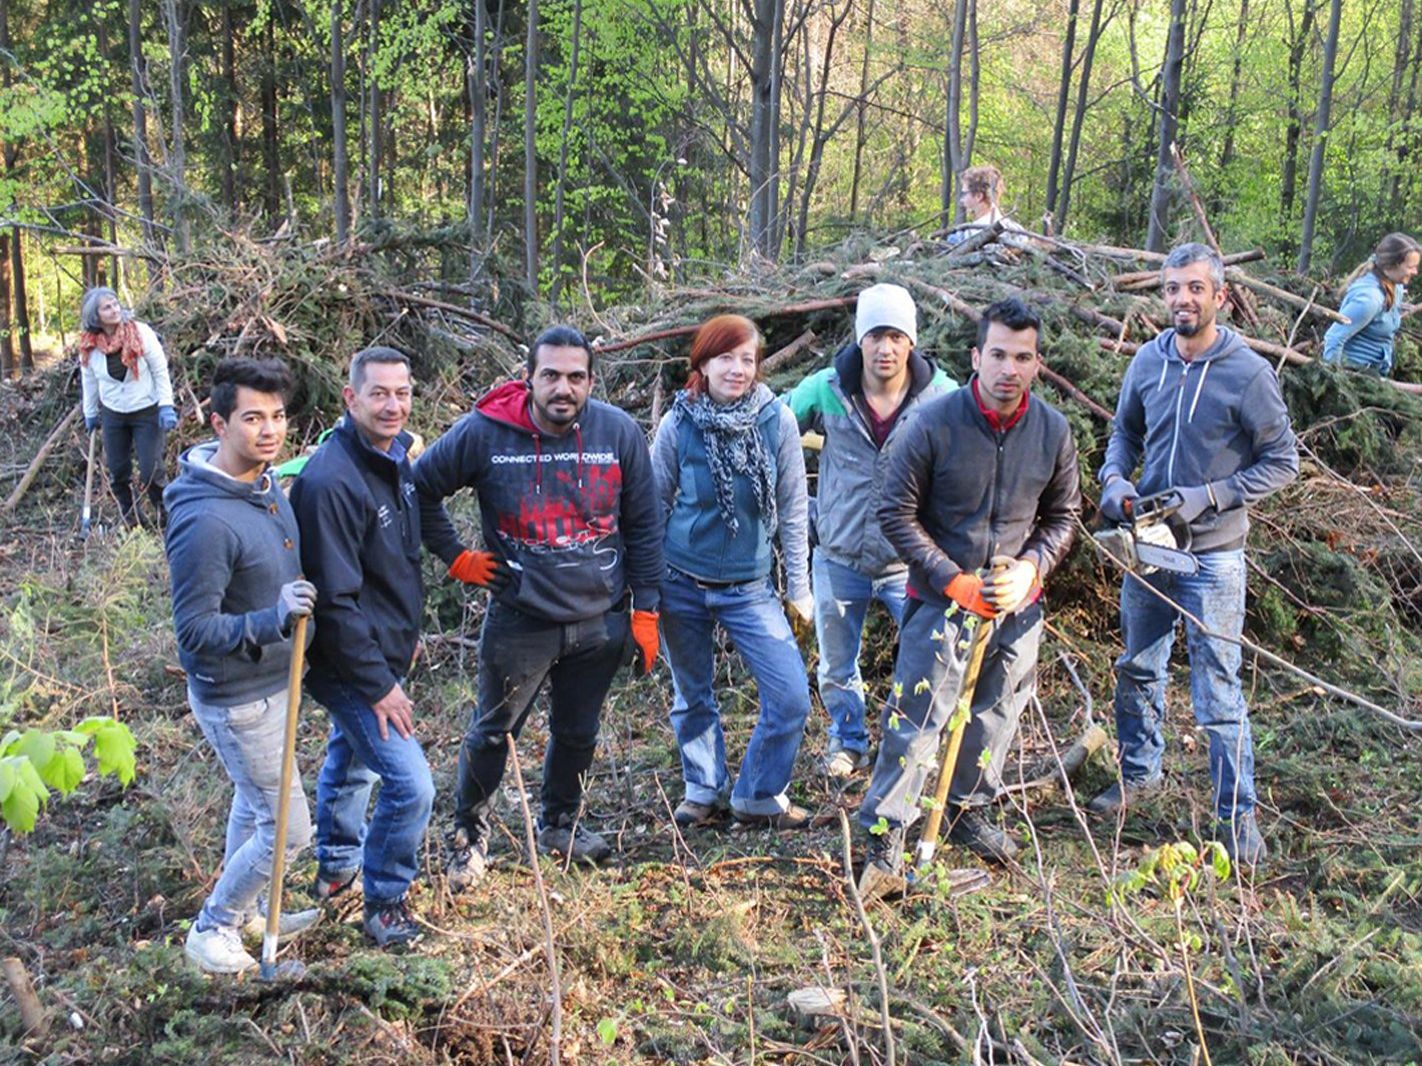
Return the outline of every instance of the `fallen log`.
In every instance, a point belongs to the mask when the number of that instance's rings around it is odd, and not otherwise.
[[[517,331],[506,325],[468,308],[399,290],[387,290],[382,294],[398,302],[440,310],[453,315],[464,318],[499,332],[517,343],[521,343],[521,338]]]
[[[762,364],[761,370],[763,374],[769,374],[796,362],[803,352],[809,348],[817,338],[817,334],[811,329],[806,329],[800,336],[765,359]]]
[[[1230,282],[1247,286],[1269,297],[1343,324],[1350,324],[1351,320],[1337,311],[1257,279],[1241,270],[1226,268],[1226,278]]]
[[[57,425],[36,454],[18,484],[0,508],[5,513],[11,513],[23,498],[45,462],[55,447],[81,413],[81,404],[76,404]]]
[[[858,293],[847,296],[810,301],[753,312],[750,317],[763,318],[810,313],[816,311],[852,306],[857,303]],[[628,349],[656,341],[694,334],[700,327],[700,322],[691,324],[659,330],[598,346],[597,351],[604,354]]]
[[[0,961],[0,966],[20,1013],[22,1029],[21,1035],[33,1039],[43,1039],[48,1033],[49,1019],[38,997],[22,960],[17,957],[7,957]]]
[[[978,251],[987,245],[998,240],[1004,232],[1004,225],[1000,219],[985,227],[952,248],[947,252],[944,258],[954,258]]]
[[[1113,287],[1120,291],[1155,288],[1160,285],[1160,273],[1158,269],[1125,273],[1116,276],[1112,281]],[[1225,267],[1266,259],[1265,252],[1260,247],[1245,252],[1233,253],[1222,257]],[[1163,263],[1165,256],[1161,256],[1159,261]]]

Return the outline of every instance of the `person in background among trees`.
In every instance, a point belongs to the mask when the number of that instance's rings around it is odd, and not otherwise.
[[[590,396],[594,383],[594,353],[582,333],[560,324],[542,332],[529,351],[526,378],[495,387],[421,456],[414,471],[431,548],[447,565],[450,577],[492,591],[479,644],[477,702],[459,753],[454,822],[446,868],[448,886],[456,893],[481,881],[486,874],[492,804],[506,769],[509,736],[519,736],[545,679],[550,684],[549,739],[545,754],[537,848],[587,864],[604,861],[613,851],[603,836],[588,828],[583,810],[584,780],[593,763],[604,700],[627,650],[633,652],[638,673],[650,673],[656,661],[662,530],[645,436],[629,415]],[[466,486],[476,491],[486,551],[467,548],[448,517],[443,501]]]
[[[825,438],[818,462],[818,503],[814,519],[817,536],[812,565],[816,634],[819,651],[818,686],[829,719],[827,748],[822,767],[828,778],[843,779],[871,765],[859,655],[865,618],[871,602],[878,599],[898,626],[904,611],[907,567],[884,537],[877,516],[880,493],[893,450],[914,410],[927,400],[956,387],[956,383],[914,348],[917,337],[917,311],[909,291],[895,284],[877,284],[859,293],[855,322],[855,342],[847,343],[835,356],[831,365],[802,380],[786,398],[802,432],[818,432]]]
[[[297,520],[271,469],[287,437],[286,400],[293,382],[282,363],[239,358],[220,361],[213,378],[209,419],[218,440],[193,446],[179,461],[179,475],[164,493],[169,515],[166,538],[179,657],[188,679],[188,702],[199,725],[234,787],[222,871],[189,931],[184,952],[203,971],[235,974],[257,965],[240,940],[243,931],[260,938],[265,928],[263,891],[271,878],[282,765],[293,620],[312,613],[317,589],[302,578]],[[309,844],[312,828],[299,773],[292,781],[286,844],[289,859]],[[281,915],[279,935],[291,937],[316,923],[319,909]]]
[[[142,510],[136,504],[131,483],[133,454],[137,453],[140,487],[151,501],[159,527],[164,522],[163,493],[166,480],[163,464],[165,434],[176,428],[177,420],[166,355],[154,331],[122,308],[113,289],[100,286],[87,291],[81,304],[79,349],[83,415],[88,433],[102,428],[104,451],[112,488],[127,526],[139,524]]]
[[[959,700],[977,627],[992,623],[944,813],[951,840],[992,862],[1007,863],[1019,850],[1010,836],[990,820],[992,803],[1001,795],[1006,756],[1035,681],[1043,614],[1042,585],[1070,548],[1081,508],[1077,452],[1067,418],[1029,390],[1040,369],[1040,317],[1014,297],[993,303],[982,314],[972,355],[973,377],[966,386],[922,405],[897,446],[882,493],[879,518],[887,538],[909,564],[908,603],[901,628],[893,697],[885,707],[880,749],[858,819],[868,836],[863,886],[900,881],[906,829],[920,816],[922,791],[935,767],[938,744]],[[871,877],[870,865],[887,877]]]
[[[708,824],[730,809],[736,821],[782,829],[807,827],[811,814],[788,799],[787,790],[811,704],[805,664],[771,579],[774,539],[779,538],[791,608],[806,625],[813,620],[813,601],[808,571],[808,501],[804,460],[796,417],[758,378],[765,344],[753,321],[738,315],[719,315],[702,324],[692,340],[689,379],[656,431],[652,454],[658,495],[666,521],[666,569],[662,584],[662,633],[676,691],[670,717],[684,769],[685,797],[673,817],[683,828]],[[713,629],[719,622],[755,676],[760,709],[734,787],[728,772],[723,725],[714,687],[716,648]]]
[[[1002,196],[1005,190],[1004,180],[999,170],[991,164],[966,168],[962,173],[959,198],[972,228],[961,228],[950,234],[946,240],[951,246],[961,243],[973,236],[981,228],[1000,222],[1006,231],[1025,232],[1022,226],[1004,214],[1000,206]]]
[[[1185,616],[1192,704],[1196,720],[1208,735],[1216,835],[1236,862],[1254,867],[1267,853],[1255,816],[1254,758],[1248,712],[1240,682],[1241,650],[1237,642],[1245,618],[1248,507],[1288,484],[1298,473],[1297,446],[1274,368],[1232,331],[1218,326],[1215,317],[1227,298],[1223,261],[1202,243],[1188,243],[1171,250],[1162,267],[1162,293],[1174,325],[1143,345],[1126,368],[1101,476],[1101,515],[1110,522],[1127,523],[1129,500],[1172,490],[1181,498],[1176,518],[1188,526],[1188,544],[1200,564],[1197,575],[1166,572],[1123,575],[1120,609],[1124,648],[1116,663],[1115,707],[1121,778],[1087,805],[1092,812],[1113,815],[1163,786],[1165,692],[1175,627],[1183,611],[1199,620],[1205,631]]]
[[[1342,302],[1340,313],[1351,321],[1347,325],[1335,322],[1326,330],[1322,355],[1323,362],[1336,363],[1385,377],[1391,375],[1394,365],[1394,341],[1401,324],[1404,288],[1418,272],[1422,249],[1414,238],[1399,231],[1387,235],[1378,243],[1372,256],[1355,271]]]
[[[400,946],[423,935],[405,899],[419,868],[418,853],[432,811],[434,788],[426,757],[416,736],[415,705],[403,688],[417,652],[424,600],[420,555],[422,526],[408,454],[414,438],[404,429],[411,411],[413,386],[407,356],[389,347],[371,347],[354,354],[343,394],[347,412],[294,481],[290,498],[302,529],[302,559],[306,573],[319,591],[307,689],[329,712],[332,727],[317,787],[317,899],[328,900],[352,888],[363,869],[364,931],[379,947]],[[377,780],[380,788],[367,824],[371,792]]]

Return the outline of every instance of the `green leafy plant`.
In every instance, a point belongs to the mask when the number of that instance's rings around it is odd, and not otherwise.
[[[83,751],[91,742],[98,774],[115,777],[125,786],[132,782],[136,772],[135,741],[130,729],[121,722],[108,717],[96,716],[84,719],[72,730],[47,731],[36,728],[9,731],[0,742],[0,816],[11,830],[20,833],[32,832],[41,808],[47,805],[51,789],[67,796],[78,788],[87,773]]]

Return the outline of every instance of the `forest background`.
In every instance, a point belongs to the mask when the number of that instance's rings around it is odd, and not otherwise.
[[[1422,18],[1412,0],[943,0],[490,0],[486,3],[0,0],[0,517],[0,804],[0,926],[0,1062],[719,1062],[1171,1063],[1422,1063],[1422,870],[1418,870],[1422,668],[1422,403],[1398,387],[1313,362],[1337,278],[1418,213]],[[565,316],[604,338],[598,392],[650,427],[682,378],[687,331],[714,310],[744,310],[767,331],[777,390],[824,362],[848,330],[856,290],[879,278],[909,284],[920,304],[920,346],[964,379],[974,309],[1004,294],[1027,294],[1047,316],[1046,396],[1069,416],[1089,476],[1132,345],[1162,326],[1152,259],[1099,244],[1155,249],[1202,235],[1202,212],[1228,252],[1260,249],[1258,316],[1232,305],[1227,316],[1275,359],[1305,455],[1299,481],[1254,511],[1246,665],[1271,863],[1256,877],[1219,877],[1197,845],[1210,833],[1205,746],[1190,724],[1184,662],[1173,668],[1168,790],[1124,824],[1088,823],[1075,800],[1112,780],[1109,750],[1092,757],[1072,790],[1016,789],[1003,811],[1027,858],[970,896],[931,876],[901,906],[854,907],[838,815],[859,801],[813,774],[825,722],[812,716],[793,792],[820,817],[810,833],[676,833],[668,816],[679,791],[666,672],[615,688],[607,706],[586,816],[617,844],[617,861],[593,873],[526,861],[523,789],[504,790],[489,882],[459,899],[445,890],[437,825],[413,901],[431,936],[409,956],[385,956],[362,943],[357,903],[296,944],[307,978],[280,986],[203,980],[183,963],[182,938],[218,867],[228,793],[183,699],[161,543],[151,531],[119,531],[100,478],[93,537],[77,537],[86,456],[69,347],[83,286],[108,282],[165,336],[181,396],[173,452],[207,435],[201,400],[215,359],[234,352],[282,355],[300,371],[291,451],[338,415],[342,364],[355,346],[382,339],[413,352],[419,385],[412,425],[431,440],[523,359],[517,342]],[[1109,713],[1119,575],[1081,544],[1053,579],[1038,694],[1009,772],[1040,765]],[[484,604],[427,566],[426,654],[412,688],[445,819]],[[940,232],[958,223],[957,174],[976,162],[1002,168],[1009,214],[1074,244],[949,252]],[[754,724],[755,690],[723,644],[717,672],[733,752]],[[865,663],[873,708],[892,686],[893,630],[876,613]],[[4,769],[43,762],[56,796],[22,810]],[[803,1026],[786,997],[812,984],[843,994],[841,1009]],[[298,742],[308,784],[324,748],[325,716],[307,702]],[[1400,333],[1399,377],[1419,380],[1417,320]],[[535,713],[519,745],[530,780],[545,732]],[[314,870],[308,853],[288,881],[300,906]],[[1200,201],[1192,204],[1170,146],[1178,145]],[[455,520],[473,527],[472,501],[458,499]],[[25,1020],[26,981],[44,1030]]]

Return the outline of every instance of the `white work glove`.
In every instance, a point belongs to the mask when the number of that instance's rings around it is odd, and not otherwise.
[[[788,600],[793,613],[802,622],[806,624],[813,624],[814,618],[814,602],[812,594],[808,594]]]
[[[1016,610],[1031,593],[1037,582],[1038,569],[1035,563],[1026,559],[1017,559],[1007,556],[994,556],[991,563],[993,571],[983,579],[982,596],[1002,615]]]
[[[284,634],[291,633],[291,620],[295,617],[308,616],[313,612],[317,596],[317,590],[313,584],[303,579],[299,579],[281,586],[276,607],[279,626]]]

